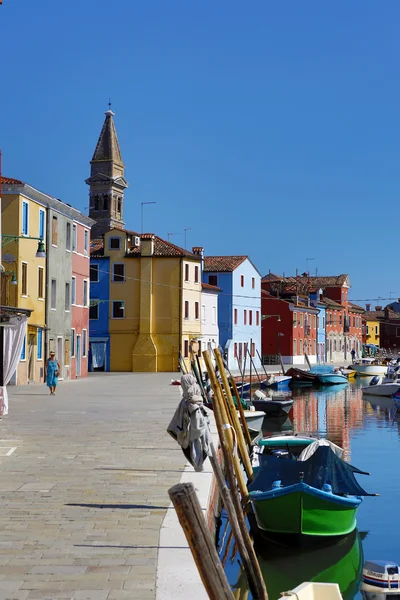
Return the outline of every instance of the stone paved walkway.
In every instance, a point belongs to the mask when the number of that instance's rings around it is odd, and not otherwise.
[[[155,579],[160,527],[169,504],[167,489],[179,481],[185,462],[182,452],[166,432],[166,427],[178,402],[179,392],[169,385],[171,376],[164,374],[93,374],[86,380],[60,383],[55,397],[49,395],[46,387],[36,385],[10,388],[10,414],[0,422],[0,600],[50,599],[103,600],[146,600],[155,598]]]

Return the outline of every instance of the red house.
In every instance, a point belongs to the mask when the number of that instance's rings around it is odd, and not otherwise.
[[[89,333],[89,289],[90,267],[90,252],[89,248],[90,240],[90,229],[78,222],[73,222],[72,229],[72,290],[71,294],[72,316],[71,357],[71,378],[87,377],[88,371]]]

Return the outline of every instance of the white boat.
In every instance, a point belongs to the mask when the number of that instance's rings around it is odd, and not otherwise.
[[[380,364],[376,364],[375,359],[371,358],[363,358],[352,365],[353,369],[356,371],[357,375],[364,376],[386,375],[388,369],[387,365]]]
[[[263,422],[265,417],[265,411],[258,411],[244,410],[244,414],[247,425],[250,432],[259,434],[258,433],[261,431]],[[239,420],[240,418],[240,413],[238,412]]]
[[[292,590],[284,592],[282,592],[281,597],[290,598],[293,600],[343,600],[343,596],[341,595],[339,586],[335,583],[324,583],[304,582]]]
[[[399,566],[394,562],[378,560],[366,561],[363,569],[361,591],[364,600],[394,600],[400,598],[400,587]]]
[[[398,378],[398,373],[396,372],[393,379],[391,378],[383,378],[379,376],[374,376],[371,380],[368,386],[362,387],[362,393],[365,395],[378,396],[393,397],[400,389],[400,382]]]

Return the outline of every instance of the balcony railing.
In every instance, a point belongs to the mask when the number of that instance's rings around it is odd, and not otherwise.
[[[306,325],[304,328],[304,332],[306,336],[312,335],[311,334],[311,327],[310,325]]]

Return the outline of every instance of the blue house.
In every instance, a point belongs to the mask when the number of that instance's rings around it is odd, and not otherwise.
[[[204,258],[203,275],[203,282],[219,287],[221,291],[218,297],[218,319],[220,343],[224,351],[228,366],[231,371],[238,371],[246,365],[246,373],[249,373],[250,365],[250,354],[256,368],[261,370],[261,275],[247,256],[211,256]]]
[[[90,274],[90,304],[89,315],[90,319],[89,330],[89,343],[90,347],[89,358],[89,371],[110,371],[110,349],[109,320],[110,280],[110,273],[109,258],[101,255],[102,251],[102,247],[98,247],[98,240],[92,240],[91,245]]]
[[[319,313],[317,317],[317,351],[316,355],[318,363],[322,363],[326,362],[326,310],[327,306],[326,302],[322,298],[322,290],[319,290],[310,294],[310,301],[311,305],[319,309]]]

